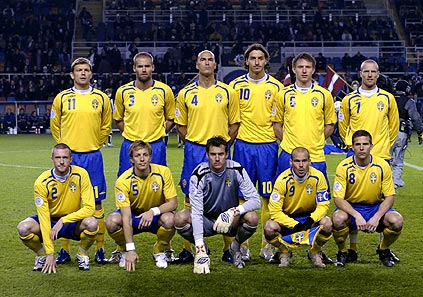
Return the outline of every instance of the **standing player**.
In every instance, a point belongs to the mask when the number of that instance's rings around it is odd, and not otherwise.
[[[124,139],[122,143],[120,152],[118,177],[126,170],[132,167],[128,153],[131,143],[136,140],[141,140],[150,144],[153,150],[152,159],[152,163],[166,165],[166,146],[164,138],[174,125],[175,103],[173,92],[169,86],[152,78],[154,67],[152,55],[146,52],[140,52],[135,55],[133,59],[133,70],[136,74],[135,80],[120,87],[116,92],[114,117],[116,124]]]
[[[53,138],[58,143],[65,143],[71,148],[73,155],[72,164],[80,166],[87,170],[94,190],[96,204],[94,216],[98,221],[99,231],[98,230],[95,260],[98,263],[103,264],[107,263],[104,250],[104,235],[105,231],[104,210],[102,206],[102,202],[106,197],[106,182],[104,174],[103,161],[102,155],[100,149],[106,141],[112,126],[112,110],[108,96],[99,90],[90,86],[90,81],[92,77],[92,66],[87,58],[77,58],[71,65],[71,69],[70,76],[74,82],[74,86],[59,93],[55,98],[52,105],[50,121],[50,125]],[[60,264],[70,261],[70,252],[69,240],[61,240],[62,247],[57,258],[57,263]]]
[[[403,217],[393,208],[395,191],[393,183],[391,170],[388,163],[382,158],[375,156],[370,153],[373,147],[371,134],[364,130],[357,130],[351,138],[354,154],[342,161],[337,167],[333,191],[334,201],[337,208],[332,217],[333,225],[333,235],[339,250],[337,254],[335,266],[344,267],[348,256],[347,248],[345,243],[349,230],[357,229],[366,232],[383,232],[383,238],[377,250],[381,261],[386,266],[391,267],[399,260],[389,249],[390,245],[396,241],[401,232],[403,224]]]
[[[175,214],[175,227],[181,236],[195,244],[196,248],[196,254],[194,262],[194,273],[210,273],[210,261],[204,241],[204,237],[220,234],[236,237],[229,246],[229,251],[233,259],[234,266],[238,268],[244,268],[245,264],[240,251],[241,244],[255,233],[258,223],[258,214],[254,211],[260,208],[260,201],[259,196],[246,171],[239,163],[228,159],[228,142],[220,135],[209,139],[206,146],[208,161],[198,165],[193,172],[190,181],[189,194],[191,209],[185,209]],[[241,191],[246,202],[240,205],[238,196]]]
[[[131,144],[128,153],[133,167],[125,171],[117,180],[115,185],[116,205],[118,209],[107,217],[107,229],[109,234],[115,241],[119,249],[113,252],[112,258],[119,262],[119,266],[124,268],[128,271],[134,270],[139,259],[135,246],[133,236],[143,232],[150,232],[157,235],[157,240],[153,248],[153,257],[156,262],[156,266],[160,268],[166,268],[168,255],[173,252],[169,251],[171,239],[175,233],[173,212],[177,207],[177,195],[175,185],[169,167],[151,163],[152,155],[152,148],[150,144],[137,140]]]
[[[72,159],[72,153],[69,147],[62,143],[58,143],[52,150],[52,159],[54,168],[43,172],[37,179],[34,185],[35,204],[37,209],[37,215],[32,216],[20,222],[17,228],[19,236],[23,243],[37,254],[33,270],[45,273],[56,273],[56,262],[54,256],[54,241],[58,238],[66,238],[81,241],[76,257],[80,270],[89,270],[89,263],[88,250],[95,240],[98,230],[97,220],[93,217],[95,206],[93,189],[87,171],[79,166],[71,165]]]
[[[233,159],[238,162],[245,168],[253,183],[258,185],[258,191],[262,198],[261,222],[263,226],[270,217],[268,209],[269,197],[273,188],[273,182],[276,176],[278,157],[278,147],[271,117],[272,115],[272,108],[276,94],[283,89],[283,85],[277,80],[265,72],[269,64],[269,52],[260,44],[251,44],[244,53],[245,67],[249,72],[233,80],[230,84],[236,91],[240,106],[240,116],[241,122],[234,147]],[[273,253],[271,248],[263,237],[260,256],[269,261],[272,257]],[[246,251],[244,260],[249,260],[249,251]]]
[[[376,84],[380,73],[378,64],[373,60],[366,60],[361,64],[360,71],[360,76],[362,80],[361,86],[357,89],[343,98],[338,116],[340,135],[345,143],[350,149],[347,156],[353,155],[351,137],[356,130],[367,130],[373,137],[373,143],[372,155],[380,157],[386,160],[390,160],[390,149],[394,142],[398,134],[399,128],[399,115],[397,105],[393,95],[386,91],[379,88]]]
[[[227,85],[216,80],[214,76],[214,72],[216,68],[216,63],[214,54],[208,50],[204,50],[198,54],[196,67],[199,71],[198,80],[188,85],[179,92],[176,103],[175,120],[178,132],[184,143],[184,161],[182,169],[180,184],[182,191],[185,195],[185,206],[189,208],[189,180],[194,169],[198,164],[207,160],[205,147],[208,139],[217,135],[222,135],[229,144],[232,144],[236,136],[239,126],[240,119],[239,110],[239,100],[237,100],[235,91]],[[192,261],[191,244],[185,242],[185,247],[179,257],[182,262]]]
[[[325,267],[323,256],[321,249],[324,244],[331,238],[332,228],[332,223],[330,218],[326,216],[329,208],[329,199],[328,186],[325,178],[322,172],[310,166],[310,156],[308,150],[299,146],[293,150],[291,154],[291,168],[284,171],[276,180],[269,204],[270,218],[266,223],[264,228],[266,239],[280,251],[279,258],[280,262],[279,267],[288,267],[290,260],[288,247],[280,241],[280,237],[303,231],[308,231],[314,226],[320,226],[319,231],[310,245],[309,257],[315,267]],[[304,236],[304,234],[299,233],[296,237]]]
[[[275,100],[275,109],[272,119],[276,136],[281,140],[281,145],[282,151],[279,156],[278,165],[278,175],[290,167],[290,152],[297,147],[304,147],[308,149],[310,154],[311,163],[313,167],[323,172],[328,182],[324,152],[324,144],[326,139],[333,133],[334,125],[336,121],[333,98],[329,91],[321,87],[312,81],[312,76],[315,71],[316,62],[313,56],[307,53],[301,53],[294,58],[292,68],[296,76],[296,82],[282,90],[277,96]]]

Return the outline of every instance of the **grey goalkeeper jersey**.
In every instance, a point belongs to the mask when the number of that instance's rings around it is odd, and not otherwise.
[[[245,169],[238,163],[231,160],[227,160],[225,170],[220,173],[216,173],[211,170],[208,162],[200,163],[194,170],[190,179],[189,191],[189,195],[191,207],[191,214],[194,239],[199,239],[203,237],[203,215],[210,220],[216,220],[219,215],[229,209],[239,205],[239,190],[246,201],[242,205],[244,212],[240,214],[259,209],[261,205],[259,196]]]

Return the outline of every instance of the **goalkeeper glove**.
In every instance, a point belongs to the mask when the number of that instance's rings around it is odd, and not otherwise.
[[[311,217],[307,217],[307,218],[303,224],[304,228],[303,230],[307,230],[311,228],[314,223],[314,221]]]
[[[222,233],[223,234],[228,233],[229,230],[233,221],[234,217],[240,214],[240,213],[238,209],[239,208],[233,207],[224,212],[219,215],[213,226],[213,230],[218,233]]]
[[[422,133],[419,133],[418,136],[418,141],[419,145],[422,145],[423,142]]]
[[[197,274],[206,274],[210,273],[210,259],[208,255],[207,254],[206,247],[203,245],[199,246],[196,246],[196,253],[194,261],[194,267],[193,272]]]
[[[304,224],[300,222],[296,224],[293,229],[293,233],[299,232],[304,230]]]

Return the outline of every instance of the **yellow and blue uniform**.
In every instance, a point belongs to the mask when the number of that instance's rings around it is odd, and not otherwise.
[[[325,125],[336,124],[336,119],[333,98],[329,91],[312,82],[311,88],[305,93],[300,92],[294,84],[285,88],[277,95],[273,112],[272,121],[281,123],[283,130],[283,137],[280,145],[282,149],[282,151],[279,157],[278,173],[282,172],[290,167],[289,160],[291,151],[297,147],[303,147],[308,149],[310,153],[310,158],[314,166],[326,174],[325,165],[324,147],[325,141],[324,129]],[[324,163],[323,170],[317,163]]]
[[[115,187],[116,207],[119,209],[123,207],[131,207],[133,230],[135,234],[145,231],[149,231],[155,233],[158,229],[158,216],[155,216],[155,219],[149,229],[145,230],[138,229],[140,219],[135,217],[140,214],[149,210],[154,207],[158,207],[163,204],[168,200],[177,197],[176,189],[174,183],[171,171],[168,167],[151,163],[150,166],[151,171],[147,178],[143,179],[139,177],[134,173],[133,168],[127,170],[116,180]]]
[[[364,168],[360,168],[355,162],[354,155],[343,160],[337,167],[333,190],[333,196],[339,199],[343,199],[350,203],[354,208],[361,213],[366,221],[370,219],[378,209],[385,197],[395,195],[395,191],[390,167],[388,163],[382,158],[371,155],[370,163]],[[353,228],[355,228],[355,220],[351,217]]]
[[[175,120],[176,124],[187,127],[186,143],[184,150],[184,161],[180,183],[182,190],[185,194],[189,194],[189,180],[192,172],[197,165],[202,162],[207,160],[205,146],[209,138],[219,135],[223,137],[227,141],[231,140],[228,131],[229,125],[240,122],[239,104],[234,89],[221,82],[216,81],[214,85],[208,88],[204,88],[198,85],[198,82],[191,83],[180,91],[177,98],[175,116]]]
[[[59,233],[59,237],[64,237],[74,239],[80,239],[75,237],[77,224],[81,220],[88,217],[93,216],[95,208],[94,194],[89,176],[86,170],[79,166],[71,165],[69,175],[63,183],[53,176],[53,169],[47,170],[40,175],[35,182],[34,187],[34,191],[35,203],[37,211],[37,218],[33,218],[40,223],[40,228],[46,254],[50,254],[54,253],[54,244],[50,237],[50,230],[60,217],[65,225]]]
[[[376,93],[369,97],[362,94],[357,90],[347,95],[342,101],[338,117],[339,129],[340,135],[347,146],[351,149],[352,143],[352,134],[358,130],[367,130],[372,136],[372,140],[373,146],[371,155],[380,157],[390,161],[390,149],[395,141],[399,131],[399,115],[396,101],[392,94],[379,88]]]
[[[246,170],[254,184],[259,183],[258,190],[261,196],[265,197],[269,197],[272,189],[272,184],[276,174],[277,164],[277,157],[278,147],[273,127],[272,116],[272,109],[276,94],[283,89],[283,85],[270,75],[266,74],[264,78],[258,82],[250,80],[247,73],[233,80],[230,84],[236,91],[240,106],[240,125],[234,147],[233,159],[239,162]]]
[[[56,96],[53,102],[51,111],[50,124],[52,135],[54,139],[57,143],[65,143],[72,149],[72,164],[80,166],[84,168],[88,171],[94,189],[96,201],[106,199],[106,184],[103,167],[103,160],[100,149],[110,133],[112,126],[112,110],[109,99],[106,94],[94,88],[90,87],[89,91],[81,93],[72,88],[63,91]]]
[[[121,146],[118,177],[126,170],[132,167],[129,155],[129,147],[132,142],[136,140],[140,140],[150,143],[153,149],[152,162],[157,164],[166,165],[166,148],[163,139],[166,135],[165,127],[166,120],[173,120],[175,112],[175,101],[173,93],[169,86],[159,81],[153,80],[152,86],[144,91],[136,87],[135,80],[122,86],[117,90],[115,100],[115,108],[113,118],[117,121],[124,121],[124,130],[122,134],[124,141]]]
[[[269,208],[271,219],[281,225],[284,229],[288,228],[292,229],[299,222],[298,217],[310,216],[314,222],[319,222],[328,212],[330,201],[330,197],[328,193],[328,186],[325,178],[322,172],[310,166],[308,175],[303,182],[299,182],[294,176],[291,169],[287,169],[276,179],[273,191],[269,201]]]

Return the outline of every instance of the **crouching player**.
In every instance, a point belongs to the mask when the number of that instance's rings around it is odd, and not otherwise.
[[[237,162],[228,159],[228,144],[221,135],[208,139],[206,146],[206,154],[209,162],[200,163],[194,170],[190,178],[189,195],[191,209],[185,209],[175,214],[175,227],[180,235],[196,245],[196,253],[194,261],[194,273],[210,273],[210,261],[204,241],[204,237],[220,234],[235,236],[229,247],[229,251],[233,259],[233,264],[238,268],[244,268],[245,264],[240,249],[241,244],[255,233],[258,223],[258,216],[255,211],[260,208],[260,198],[245,169]],[[242,193],[245,200],[243,204],[239,206],[238,191]]]
[[[107,216],[106,225],[109,234],[114,240],[119,248],[113,252],[110,262],[119,262],[119,266],[129,271],[134,271],[139,258],[135,246],[133,236],[140,233],[149,232],[157,235],[157,240],[153,248],[153,257],[156,262],[156,266],[160,268],[166,268],[168,264],[168,259],[173,256],[170,246],[170,242],[175,233],[173,212],[177,207],[177,194],[171,172],[168,167],[151,163],[152,149],[150,144],[137,140],[130,145],[129,152],[132,167],[121,174],[115,184],[116,205],[118,209]]]
[[[264,228],[265,236],[268,242],[277,248],[279,252],[280,267],[287,267],[290,263],[289,246],[296,247],[301,244],[312,246],[308,255],[315,267],[325,267],[325,254],[321,251],[321,247],[330,239],[332,230],[332,223],[330,218],[326,216],[329,208],[329,196],[327,183],[325,177],[322,172],[310,166],[311,161],[309,153],[307,149],[301,147],[297,147],[292,151],[290,163],[291,167],[280,174],[275,183],[269,204],[270,218],[266,223]]]
[[[391,267],[399,260],[389,249],[390,245],[396,241],[400,234],[403,226],[403,217],[393,208],[395,191],[390,166],[384,159],[371,155],[372,143],[372,137],[368,131],[358,129],[352,136],[352,147],[354,154],[344,160],[337,166],[334,187],[334,201],[337,208],[332,217],[333,225],[333,235],[339,250],[337,254],[335,265],[339,267],[344,267],[348,257],[347,248],[345,242],[350,230],[357,229],[368,233],[383,232],[383,238],[377,250],[381,261],[386,267]]]
[[[79,166],[71,165],[72,157],[70,148],[65,144],[61,143],[54,146],[52,153],[53,168],[44,172],[39,176],[34,185],[35,204],[37,211],[37,215],[29,217],[19,223],[17,228],[19,236],[23,243],[37,254],[33,270],[45,273],[56,273],[56,263],[54,253],[54,241],[58,238],[66,238],[81,241],[76,257],[80,270],[89,270],[89,263],[88,250],[95,240],[98,230],[97,220],[93,216],[95,208],[94,193],[87,171]]]

